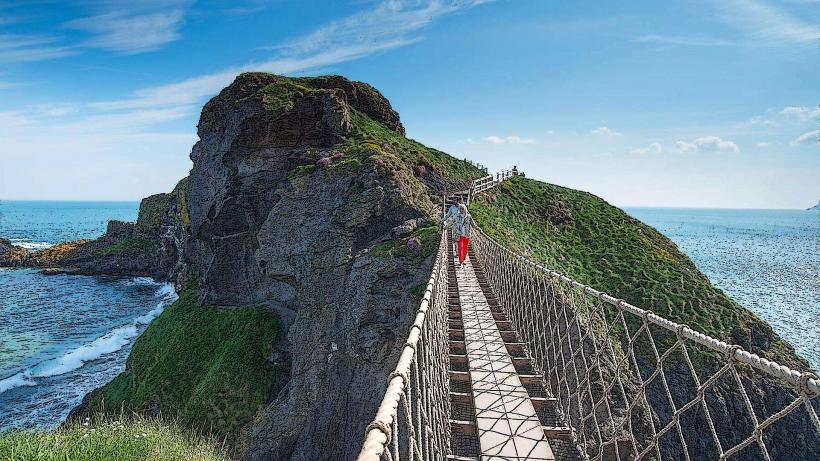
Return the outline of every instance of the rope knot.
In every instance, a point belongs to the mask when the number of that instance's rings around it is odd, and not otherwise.
[[[649,309],[645,310],[641,316],[641,317],[645,322],[649,322],[649,318],[648,320],[649,315],[655,315],[655,313],[651,310],[647,310]],[[622,302],[624,301],[619,301],[619,305]]]
[[[685,338],[683,335],[685,329],[690,328],[685,324],[680,324],[676,329],[676,335],[679,340],[684,340]]]
[[[724,354],[726,360],[730,362],[736,362],[737,360],[735,357],[736,351],[744,349],[740,346],[736,345],[730,345],[727,349]]]
[[[406,387],[409,381],[409,377],[407,373],[394,370],[388,377],[388,382],[390,382],[394,377],[398,376],[402,378],[404,386]]]
[[[374,420],[367,426],[365,433],[365,437],[371,430],[376,429],[383,433],[386,437],[389,443],[391,439],[392,434],[392,430],[390,426],[382,421]]]
[[[798,379],[798,384],[800,393],[807,396],[817,396],[818,394],[812,391],[808,388],[808,383],[809,379],[818,379],[818,376],[810,372],[803,372]]]

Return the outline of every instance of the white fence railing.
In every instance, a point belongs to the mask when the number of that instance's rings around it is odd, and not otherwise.
[[[444,460],[449,452],[450,429],[449,422],[450,409],[449,388],[449,343],[447,314],[447,244],[443,233],[441,242],[426,290],[395,369],[388,377],[388,386],[374,419],[367,427],[364,444],[358,457],[358,461],[397,460]]]
[[[504,170],[493,175],[488,175],[478,179],[474,180],[467,196],[467,205],[471,204],[475,195],[496,186],[506,180],[514,176],[517,176],[523,174],[515,167],[510,170]]]

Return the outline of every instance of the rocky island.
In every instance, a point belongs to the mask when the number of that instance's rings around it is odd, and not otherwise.
[[[408,139],[396,111],[374,87],[340,77],[289,78],[263,73],[244,73],[205,105],[198,126],[199,140],[191,151],[192,171],[170,192],[143,199],[136,223],[111,222],[105,235],[95,240],[70,242],[34,252],[0,241],[0,265],[58,268],[84,274],[146,275],[174,282],[181,298],[156,319],[136,342],[124,373],[88,396],[71,418],[124,408],[150,416],[172,416],[188,426],[211,431],[226,440],[234,457],[249,460],[353,460],[380,399],[430,272],[439,236],[433,207],[443,192],[461,189],[484,173],[473,165]],[[504,243],[569,275],[707,333],[794,368],[807,369],[807,363],[763,321],[718,290],[668,238],[593,195],[519,177],[476,201],[473,212],[478,225]],[[756,396],[771,397],[768,382],[749,383]],[[727,415],[738,402],[714,402]],[[806,428],[783,428],[776,437],[787,437]]]

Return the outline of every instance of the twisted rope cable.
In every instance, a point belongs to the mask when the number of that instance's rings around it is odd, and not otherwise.
[[[558,400],[561,415],[572,428],[576,444],[588,459],[661,459],[668,450],[674,450],[681,459],[691,459],[691,445],[700,446],[704,441],[691,439],[682,420],[696,416],[704,419],[717,457],[724,460],[755,444],[761,459],[772,459],[765,430],[787,416],[805,421],[809,450],[814,439],[820,447],[820,426],[815,408],[820,396],[820,380],[808,373],[801,373],[689,328],[573,280],[499,244],[474,224],[472,244],[502,305],[544,377],[548,388]],[[746,434],[741,440],[729,439],[715,421],[706,394],[721,393],[727,385],[725,375],[739,399],[740,407],[732,410],[744,413]],[[744,386],[751,372],[757,373],[753,378],[771,377],[790,402],[780,410],[761,415]],[[694,363],[689,350],[693,345],[714,353],[723,364],[703,382],[698,374],[711,374],[702,361]],[[676,373],[677,380],[684,371],[691,375],[692,395],[682,395],[682,389],[672,387],[668,373]],[[675,337],[670,345],[658,343],[657,335]]]
[[[450,409],[449,390],[449,344],[446,297],[447,291],[446,262],[447,244],[443,232],[436,259],[422,300],[395,369],[388,375],[388,385],[374,419],[366,428],[364,441],[357,459],[361,461],[394,460],[439,460],[445,458],[449,452],[450,427],[449,422]]]

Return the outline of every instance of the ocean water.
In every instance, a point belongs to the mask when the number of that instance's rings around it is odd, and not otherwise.
[[[14,244],[33,249],[41,249],[62,241],[97,237],[104,233],[108,220],[136,221],[139,202],[56,201],[14,201],[0,200],[0,236],[8,239]]]
[[[820,370],[820,212],[800,210],[755,210],[627,208],[627,212],[658,230],[673,240],[714,284],[770,324],[777,333],[791,343],[802,357],[806,358],[814,370]]]
[[[44,276],[34,269],[0,269],[0,431],[18,428],[50,428],[58,425],[88,392],[106,383],[124,369],[126,359],[135,339],[175,296],[171,287],[146,278],[93,277],[68,275]],[[773,210],[711,210],[632,208],[626,211],[672,238],[716,285],[771,324],[816,369],[820,369],[820,212]],[[138,206],[137,202],[20,202],[0,201],[0,235],[31,248],[40,248],[65,240],[101,236],[109,219],[135,220]]]
[[[11,429],[51,428],[59,424],[88,392],[104,384],[123,370],[127,356],[135,339],[145,328],[176,296],[171,286],[147,278],[97,277],[70,275],[45,276],[32,269],[0,269],[0,432]],[[30,248],[42,248],[65,239],[92,238],[103,233],[108,219],[136,219],[137,203],[87,202],[0,202],[0,235]]]

